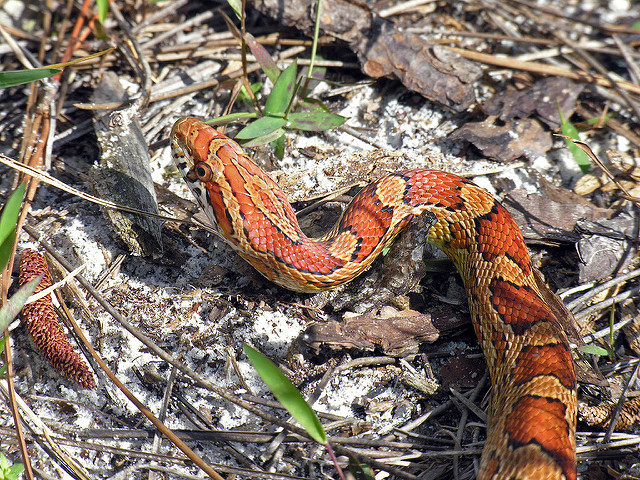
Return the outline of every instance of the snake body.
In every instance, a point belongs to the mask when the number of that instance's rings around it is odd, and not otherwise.
[[[349,281],[365,270],[378,255],[414,217],[428,211],[435,215],[436,223],[428,231],[428,241],[446,253],[459,271],[466,289],[475,332],[484,352],[490,374],[492,390],[488,415],[487,438],[480,462],[478,479],[575,480],[577,475],[575,447],[576,413],[576,378],[567,338],[558,320],[544,301],[536,284],[529,255],[520,230],[503,206],[484,190],[466,179],[441,171],[418,169],[395,172],[364,188],[352,201],[331,231],[319,239],[308,238],[300,229],[293,210],[281,189],[244,152],[238,144],[197,119],[186,117],[175,122],[171,136],[174,160],[190,188],[220,236],[245,259],[271,281],[291,290],[309,292],[328,289]]]

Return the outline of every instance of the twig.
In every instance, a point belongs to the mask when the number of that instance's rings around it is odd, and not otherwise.
[[[598,295],[603,291],[607,290],[615,286],[637,277],[640,276],[640,268],[623,275],[618,276],[598,286],[590,287],[587,293],[567,303],[566,306],[572,312],[576,313],[576,309],[592,298]]]
[[[142,96],[134,102],[134,110],[136,111],[147,106],[151,95],[151,69],[144,53],[138,41],[127,22],[122,15],[117,5],[117,2],[111,2],[110,8],[120,27],[125,33],[132,46],[137,56],[138,63],[132,61],[132,65],[138,69],[142,82]]]
[[[214,230],[203,224],[189,220],[176,218],[141,210],[123,205],[99,198],[76,189],[68,185],[40,170],[19,163],[10,158],[0,154],[0,163],[4,164],[12,168],[44,182],[52,186],[72,194],[78,197],[101,206],[126,212],[149,216],[163,220],[191,225],[206,229],[215,234]]]
[[[640,118],[640,108],[636,102],[632,100],[626,92],[619,85],[619,83],[624,80],[613,78],[613,75],[588,53],[581,48],[581,46],[569,39],[562,31],[552,30],[552,34],[561,41],[572,48],[574,51],[603,77],[609,81],[611,85],[625,101],[629,107],[635,114],[637,118]],[[630,85],[636,85],[630,82],[629,81]]]
[[[38,428],[41,435],[46,439],[47,443],[66,466],[82,480],[90,480],[88,473],[78,464],[74,461],[74,456],[58,445],[54,438],[53,432],[49,428],[31,408],[14,392],[16,399],[16,403],[34,425]],[[0,380],[0,387],[7,396],[10,392],[7,380]],[[19,413],[17,419],[22,419]]]
[[[567,68],[533,62],[525,62],[509,57],[492,55],[463,49],[454,47],[444,47],[452,52],[456,53],[465,58],[483,63],[513,70],[521,70],[545,75],[565,77],[575,80],[613,88],[614,84],[609,79],[598,74],[590,74],[586,72],[571,70]],[[617,86],[632,93],[640,94],[640,86],[630,82],[621,80],[616,82]]]

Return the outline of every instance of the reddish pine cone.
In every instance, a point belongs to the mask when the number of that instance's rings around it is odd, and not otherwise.
[[[23,307],[22,314],[29,333],[40,351],[55,369],[85,388],[94,388],[96,384],[93,375],[83,360],[73,348],[60,325],[54,310],[50,294]],[[44,275],[35,292],[39,292],[51,286],[52,282],[45,257],[35,250],[27,249],[21,254],[19,282],[21,286],[39,276]]]

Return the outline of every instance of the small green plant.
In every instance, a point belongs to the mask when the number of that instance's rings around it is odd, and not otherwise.
[[[11,465],[8,460],[4,455],[5,454],[0,453],[0,480],[17,480],[19,475],[24,471],[24,466],[21,464],[17,464]]]
[[[615,329],[614,330],[615,322],[615,308],[612,308],[610,312],[609,323],[609,333],[610,341],[608,345],[604,344],[609,348],[604,348],[600,346],[591,344],[578,347],[580,351],[586,354],[590,354],[605,357],[603,356],[608,356],[612,362],[615,361],[614,341]]]
[[[242,40],[249,48],[264,72],[274,85],[267,98],[263,109],[256,105],[257,112],[238,112],[213,119],[209,123],[221,124],[250,119],[256,119],[240,131],[236,136],[246,148],[271,143],[278,157],[283,157],[285,130],[324,131],[342,125],[348,118],[331,112],[322,102],[307,95],[312,86],[324,77],[324,69],[312,68],[316,57],[319,15],[316,15],[316,26],[312,50],[310,67],[299,74],[296,60],[281,72],[274,60],[264,47],[258,43],[252,35],[247,33],[241,36]],[[237,11],[238,3],[227,0],[241,19],[241,12]],[[252,95],[244,88],[243,97],[255,99],[256,95]],[[251,84],[252,93],[257,93],[256,86],[262,84]],[[317,13],[320,9],[320,1],[317,2]]]
[[[573,157],[583,173],[588,173],[591,167],[591,163],[587,154],[571,140],[565,138],[565,142]],[[580,139],[578,130],[570,120],[565,118],[559,105],[558,107],[558,111],[561,122],[561,130],[563,135],[579,141]]]
[[[601,356],[608,356],[610,352],[606,349],[597,345],[584,345],[579,347],[579,351],[582,352],[586,354],[591,354]]]
[[[276,365],[256,350],[245,344],[244,350],[255,369],[276,398],[314,440],[326,447],[341,480],[346,480],[344,473],[338,463],[322,425],[310,406],[304,399],[300,393],[284,374],[278,369]],[[363,466],[354,458],[350,456],[349,469],[357,480],[373,480],[374,476],[368,466]]]

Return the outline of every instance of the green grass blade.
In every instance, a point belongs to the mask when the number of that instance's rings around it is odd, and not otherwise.
[[[238,112],[236,113],[228,114],[208,120],[204,123],[206,123],[213,126],[218,125],[225,125],[234,122],[238,122],[249,119],[258,118],[258,113],[254,112]]]
[[[352,473],[356,480],[376,480],[371,469],[368,465],[362,465],[354,456],[350,454],[348,458],[349,458],[349,462],[348,467],[350,472]]]
[[[594,118],[590,118],[585,121],[586,124],[591,125],[599,124],[601,121],[601,126],[604,126],[610,119],[614,118],[614,114],[610,112],[603,116],[605,117],[603,118],[600,116]]]
[[[67,62],[49,65],[44,67],[30,70],[23,70],[0,72],[0,88],[5,88],[31,82],[52,76],[60,72],[61,68],[77,64],[110,53],[116,48],[112,47],[105,50],[80,58],[72,60]]]
[[[273,88],[265,104],[264,111],[266,115],[278,115],[283,116],[290,103],[296,88],[297,62],[294,60],[280,75],[275,83]]]
[[[40,276],[32,280],[20,288],[7,302],[0,310],[0,332],[4,331],[11,321],[16,318],[20,311],[23,307],[29,297],[35,291],[43,276]]]
[[[100,24],[104,24],[105,21],[108,13],[109,8],[109,4],[108,0],[96,0],[96,2],[98,10],[98,17]]]
[[[274,140],[270,142],[270,144],[274,150],[274,153],[278,159],[282,160],[284,156],[285,144],[285,140],[284,129],[283,132],[279,137]]]
[[[15,235],[15,230],[22,202],[25,194],[26,184],[22,183],[11,195],[2,210],[2,214],[0,217],[0,270],[4,269],[10,255]]]
[[[256,350],[245,344],[244,350],[253,365],[263,380],[271,390],[274,395],[288,411],[301,425],[313,439],[322,444],[327,444],[327,438],[320,422],[311,408],[298,391],[271,361]]]
[[[22,70],[4,72],[0,72],[0,88],[5,88],[23,84],[46,78],[54,75],[60,72],[62,70],[55,68],[44,68],[40,69]]]
[[[4,242],[0,243],[0,270],[3,270],[7,264],[9,260],[12,250],[15,238],[15,231],[12,230],[9,235],[5,238]]]
[[[241,0],[227,0],[227,4],[231,7],[238,19],[242,19],[242,4]]]
[[[250,84],[250,88],[253,95],[251,96],[244,85],[242,86],[238,95],[238,101],[250,104],[252,104],[253,98],[257,96],[258,92],[263,88],[263,82],[255,82]]]

